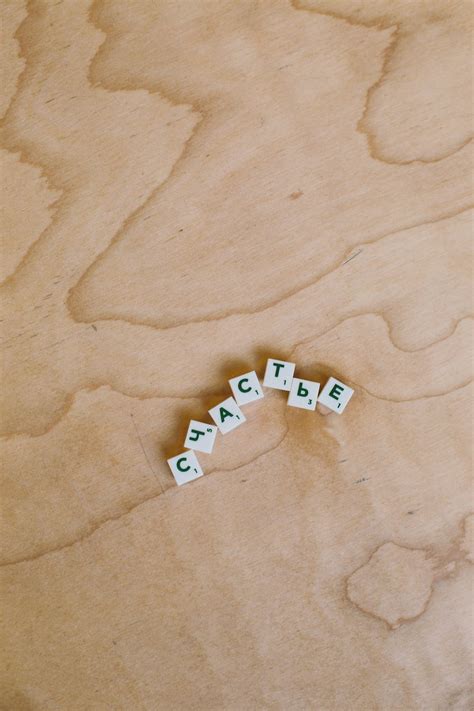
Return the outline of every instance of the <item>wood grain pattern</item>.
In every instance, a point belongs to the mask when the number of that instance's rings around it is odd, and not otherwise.
[[[12,710],[360,710],[471,709],[473,701],[471,673],[473,528],[471,462],[472,263],[471,244],[471,2],[360,0],[187,0],[180,2],[145,0],[4,0],[2,27],[2,336],[2,588],[5,654],[1,708]],[[245,410],[249,423],[219,441],[212,455],[200,457],[207,476],[178,490],[165,461],[180,450],[188,420],[201,417],[228,392],[227,378],[263,365],[269,355],[296,360],[300,376],[318,380],[332,374],[355,387],[356,395],[342,417],[287,409],[284,395],[275,391]]]

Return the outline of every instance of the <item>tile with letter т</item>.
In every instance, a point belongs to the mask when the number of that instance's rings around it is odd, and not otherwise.
[[[217,427],[214,425],[193,420],[191,420],[188,429],[184,445],[187,448],[206,453],[212,453],[213,448],[217,432]]]
[[[229,432],[237,427],[247,420],[233,397],[229,397],[220,404],[209,410],[209,414],[216,424],[222,434]]]
[[[290,391],[295,368],[295,364],[293,363],[272,359],[268,359],[267,362],[263,384],[267,387],[286,391]]]
[[[318,398],[318,402],[331,410],[340,414],[343,412],[354,392],[354,390],[340,381],[333,377],[331,377],[326,384]]]
[[[203,472],[194,451],[186,451],[181,454],[167,460],[169,466],[178,485],[182,485],[202,476]]]
[[[255,401],[264,397],[263,391],[255,371],[252,371],[231,379],[230,378],[229,383],[235,399],[239,406]]]
[[[290,406],[315,411],[320,385],[318,382],[310,381],[298,378],[294,378],[292,384],[287,403]]]

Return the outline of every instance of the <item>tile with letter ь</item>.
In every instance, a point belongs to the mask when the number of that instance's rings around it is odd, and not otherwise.
[[[231,379],[230,378],[229,383],[236,402],[240,406],[255,401],[264,397],[264,394],[257,375],[255,371],[252,371]]]
[[[272,359],[268,359],[267,362],[263,384],[267,387],[286,391],[290,391],[296,364],[288,362]]]
[[[217,427],[214,425],[193,420],[191,420],[188,429],[184,445],[187,448],[206,453],[212,453],[213,448],[217,432]]]
[[[354,393],[354,390],[340,381],[333,377],[330,377],[318,398],[318,402],[334,412],[341,414],[344,410],[348,403]]]
[[[169,466],[178,485],[181,485],[189,482],[202,476],[203,472],[198,461],[196,454],[192,451],[186,451],[181,454],[167,460]]]
[[[287,403],[290,406],[315,411],[320,385],[320,383],[312,381],[297,378],[293,378],[291,388]]]
[[[220,404],[209,410],[209,414],[216,424],[222,434],[226,434],[246,421],[246,419],[233,397],[229,397]]]

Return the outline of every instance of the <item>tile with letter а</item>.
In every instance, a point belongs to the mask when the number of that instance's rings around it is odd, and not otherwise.
[[[230,379],[229,383],[235,399],[239,406],[255,401],[264,397],[263,391],[255,371],[251,371],[240,376]]]
[[[298,378],[294,378],[292,384],[287,403],[290,406],[310,410],[315,410],[320,386],[319,382],[310,381]]]
[[[184,445],[187,448],[206,453],[212,453],[213,448],[217,432],[217,427],[214,425],[193,420],[191,420],[188,429]]]
[[[202,476],[203,472],[194,451],[186,451],[181,454],[167,460],[169,466],[178,485],[182,485]]]
[[[286,391],[290,391],[295,368],[295,364],[289,362],[272,359],[268,359],[267,362],[263,384],[267,387]]]
[[[340,381],[333,377],[330,378],[324,387],[318,399],[318,402],[331,410],[340,414],[343,412],[354,392],[354,390]]]
[[[222,434],[229,432],[237,427],[247,420],[233,397],[229,397],[220,404],[209,410],[209,414],[216,424]]]

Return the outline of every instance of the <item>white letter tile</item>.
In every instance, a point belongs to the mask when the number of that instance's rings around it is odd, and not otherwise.
[[[331,377],[324,387],[319,397],[318,402],[331,410],[340,414],[343,412],[354,392],[354,390],[340,381],[333,377]]]
[[[293,363],[272,359],[268,359],[263,383],[265,387],[277,389],[286,391],[290,391],[295,368],[295,364]]]
[[[246,419],[233,397],[229,397],[224,401],[210,410],[209,409],[209,414],[216,424],[222,434],[226,434],[246,421]]]
[[[236,401],[239,406],[255,401],[264,397],[263,391],[255,371],[252,371],[231,379],[229,381],[230,386]]]
[[[287,405],[308,410],[315,410],[320,386],[317,382],[295,378],[294,377],[289,395]]]
[[[167,460],[177,484],[180,485],[187,483],[203,475],[203,472],[195,454],[193,451],[187,451],[183,453]]]
[[[184,445],[187,448],[206,453],[210,453],[212,452],[217,432],[217,427],[207,423],[203,423],[199,421],[191,420],[189,425],[187,434]]]

